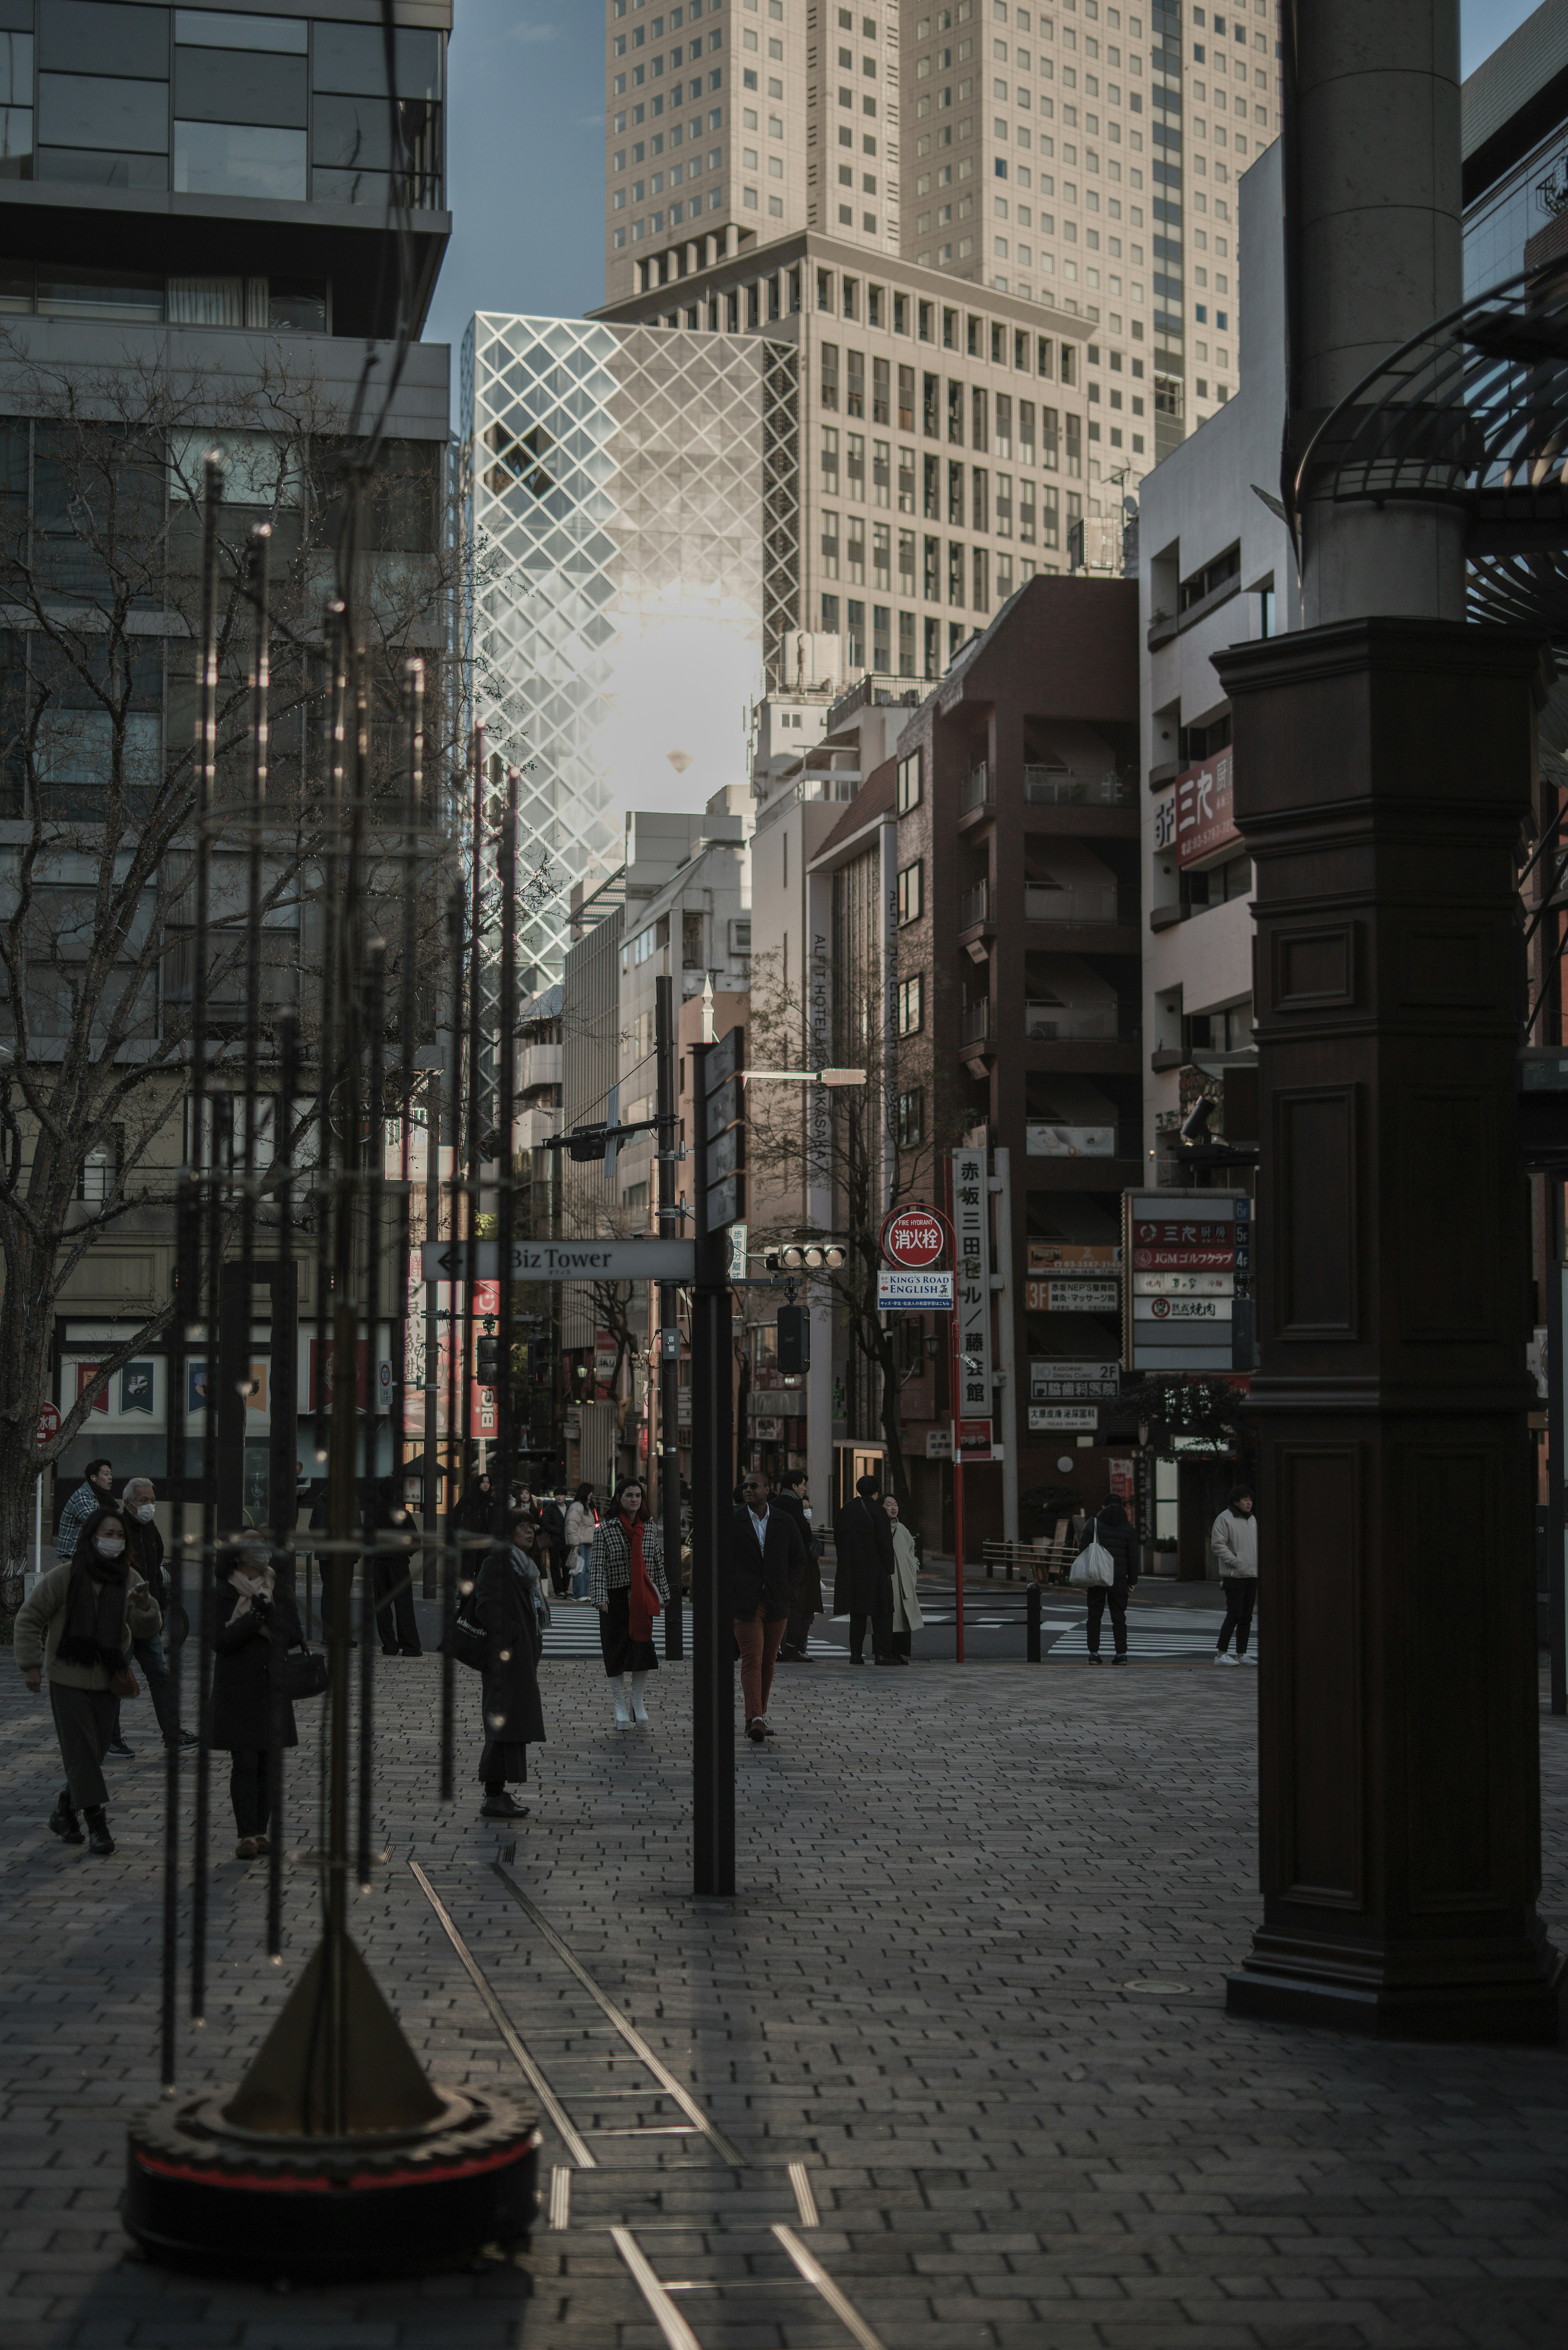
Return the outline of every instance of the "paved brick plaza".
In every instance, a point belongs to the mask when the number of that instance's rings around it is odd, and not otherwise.
[[[0,1672],[4,1866],[5,2350],[651,2350],[664,2338],[607,2229],[628,2226],[703,2350],[826,2350],[855,2336],[781,2253],[774,2225],[795,2229],[884,2350],[1224,2350],[1535,2349],[1568,2337],[1568,2054],[1375,2046],[1224,2019],[1221,1974],[1246,1948],[1252,1899],[1253,1674],[1190,1665],[822,1667],[780,1674],[774,1747],[738,1754],[742,1898],[695,1907],[688,1897],[686,1671],[659,1674],[650,1733],[617,1737],[600,1673],[585,1662],[545,1666],[549,1746],[521,1829],[482,1827],[470,1782],[450,1811],[435,1801],[434,1660],[382,1670],[382,1818],[392,1857],[358,1911],[358,1938],[431,2068],[448,2080],[523,2084],[406,1862],[418,1857],[600,2167],[573,2175],[568,2227],[540,2230],[518,2270],[309,2295],[181,2280],[131,2262],[116,2221],[125,2116],[155,2091],[160,1773],[140,1705],[108,1863],[57,1846],[41,1827],[57,1780],[46,1706]],[[291,1874],[289,1956],[281,1976],[261,1956],[264,1869],[235,1863],[217,1838],[213,2021],[185,2049],[185,2082],[234,2076],[310,1942],[313,1878]],[[738,2170],[689,2130],[492,1866],[514,1841],[516,1882],[741,2152]],[[1568,1940],[1568,1730],[1544,1720],[1547,1921]],[[805,2234],[786,2165],[804,2160],[822,2225]],[[545,2166],[568,2166],[560,2140],[546,2133]]]

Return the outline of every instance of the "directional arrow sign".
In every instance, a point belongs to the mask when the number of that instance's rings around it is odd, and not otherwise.
[[[512,1276],[514,1280],[554,1282],[608,1280],[691,1284],[694,1279],[694,1246],[691,1240],[649,1238],[564,1243],[524,1241],[513,1244]],[[469,1277],[468,1245],[462,1242],[427,1242],[422,1248],[421,1276],[428,1281],[462,1281]],[[499,1278],[499,1244],[484,1240],[473,1247],[475,1282]]]

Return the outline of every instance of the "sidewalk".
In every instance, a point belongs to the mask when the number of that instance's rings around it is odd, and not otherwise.
[[[779,2248],[793,2230],[882,2350],[1538,2350],[1561,2343],[1568,2298],[1568,2058],[1552,2052],[1386,2046],[1226,2020],[1222,1982],[1255,1918],[1254,1678],[1241,1673],[1040,1671],[1012,1666],[780,1675],[774,1745],[737,1752],[740,1898],[696,1904],[689,1895],[687,1670],[659,1673],[649,1733],[617,1735],[602,1676],[589,1662],[546,1663],[541,1679],[549,1728],[526,1822],[500,1833],[477,1820],[477,1689],[465,1681],[459,1804],[435,1801],[436,1659],[378,1661],[381,1828],[392,1856],[356,1910],[355,1934],[426,2063],[445,2080],[523,2084],[407,1861],[417,1858],[597,2162],[585,2171],[548,2130],[545,2164],[568,2174],[569,2199],[516,2270],[292,2295],[169,2275],[131,2262],[115,2220],[126,2116],[156,2094],[160,1773],[140,1706],[126,1709],[137,1762],[119,1767],[112,1861],[60,1847],[41,1826],[57,1780],[46,1706],[0,1672],[0,1954],[5,1961],[4,2340],[11,2350],[654,2350],[664,2340],[621,2245],[633,2241],[701,2350],[839,2350],[857,2338]],[[236,2075],[311,1945],[315,1880],[291,1871],[285,1966],[261,1955],[265,1876],[215,1835],[211,2022],[183,2041],[182,2087]],[[1546,1921],[1568,1943],[1568,1725],[1542,1718]],[[701,2130],[629,2055],[539,1920],[636,2025],[711,2125]],[[294,1756],[294,1844],[309,1842],[310,1746]],[[801,2164],[821,2225],[809,2228],[789,2165]]]

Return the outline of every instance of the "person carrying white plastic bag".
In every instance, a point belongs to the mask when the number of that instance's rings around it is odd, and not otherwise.
[[[1113,1495],[1097,1516],[1087,1523],[1069,1581],[1087,1591],[1087,1642],[1089,1659],[1098,1665],[1101,1633],[1106,1605],[1109,1600],[1116,1665],[1127,1661],[1127,1607],[1128,1596],[1137,1578],[1137,1539],[1120,1499]]]

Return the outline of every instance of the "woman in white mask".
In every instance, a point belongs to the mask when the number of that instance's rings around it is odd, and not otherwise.
[[[150,1479],[133,1477],[127,1484],[122,1496],[127,1535],[127,1555],[157,1604],[163,1619],[162,1632],[151,1638],[136,1637],[132,1654],[151,1701],[164,1748],[192,1746],[196,1742],[192,1732],[181,1731],[174,1688],[166,1657],[165,1642],[171,1647],[183,1638],[187,1628],[182,1615],[177,1623],[171,1615],[170,1588],[164,1565],[164,1544],[155,1518],[155,1490]],[[109,1752],[123,1758],[130,1753],[121,1737],[118,1715]]]
[[[46,1679],[67,1778],[47,1825],[67,1845],[88,1843],[93,1854],[107,1856],[116,1849],[106,1821],[107,1788],[102,1771],[121,1697],[140,1694],[129,1660],[133,1640],[155,1637],[161,1628],[160,1607],[127,1555],[127,1522],[121,1508],[105,1505],[90,1513],[79,1531],[71,1558],[40,1578],[15,1620],[15,1655],[28,1690],[38,1694]],[[78,1813],[85,1814],[88,1835],[84,1839]]]

